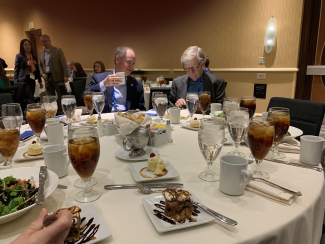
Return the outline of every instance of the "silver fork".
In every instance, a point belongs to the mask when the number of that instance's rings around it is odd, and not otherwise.
[[[165,189],[156,190],[152,190],[151,188],[138,183],[136,183],[137,188],[142,192],[146,194],[148,194],[161,192]]]

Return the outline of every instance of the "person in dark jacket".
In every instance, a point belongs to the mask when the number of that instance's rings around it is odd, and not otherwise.
[[[83,69],[82,65],[79,63],[77,62],[73,64],[73,66],[75,73],[75,78],[82,77],[87,77],[87,76],[84,70]]]
[[[5,61],[4,59],[0,58],[0,63],[2,64],[3,68],[4,69],[8,67],[8,66]],[[6,73],[6,71],[4,70],[5,75]]]
[[[34,103],[35,84],[35,80],[39,80],[40,88],[43,88],[42,81],[40,75],[39,68],[37,64],[37,58],[34,53],[33,48],[31,42],[27,39],[23,39],[20,43],[20,52],[16,56],[15,62],[14,77],[15,82],[24,82],[27,84],[25,94],[26,92],[26,96],[27,104]]]

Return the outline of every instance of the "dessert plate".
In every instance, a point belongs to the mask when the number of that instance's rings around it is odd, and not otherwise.
[[[130,151],[126,151],[122,148],[118,149],[115,154],[116,157],[120,159],[132,161],[140,161],[147,160],[151,153],[158,154],[159,154],[159,150],[157,148],[153,147],[146,146],[144,149],[146,153],[146,154],[140,157],[131,158],[129,155]]]
[[[164,160],[165,168],[166,171],[167,169],[167,173],[163,176],[159,176],[155,175],[153,171],[148,171],[146,168],[148,164],[147,162],[143,162],[135,163],[131,164],[131,170],[133,177],[136,182],[143,182],[154,181],[171,179],[179,177],[179,173],[177,171],[169,161]],[[153,178],[148,178],[144,177],[140,174],[140,173],[141,170],[141,173],[148,176]],[[153,177],[157,177],[158,178],[155,178]]]
[[[44,158],[43,154],[38,155],[36,156],[32,156],[28,155],[27,150],[28,152],[28,148],[26,147],[22,148],[18,148],[13,158],[14,161],[26,161],[31,160],[42,159]]]
[[[200,129],[198,128],[196,128],[190,127],[190,121],[188,121],[180,124],[181,126],[181,127],[192,130],[197,131]]]
[[[230,134],[229,133],[225,133],[225,136],[224,145],[230,145],[234,143],[233,139],[232,139]]]
[[[197,222],[191,222],[187,221],[181,224],[179,224],[173,225],[158,218],[154,215],[154,211],[152,210],[159,209],[153,204],[161,204],[160,201],[165,201],[165,198],[161,195],[159,196],[152,196],[147,198],[143,198],[142,201],[146,211],[149,217],[157,231],[157,232],[161,233],[180,229],[187,228],[203,224],[213,221],[215,218],[210,215],[202,210],[198,208],[200,212],[197,216],[191,216],[197,219]],[[201,203],[201,201],[194,195],[190,192],[192,195],[192,199],[193,201]]]

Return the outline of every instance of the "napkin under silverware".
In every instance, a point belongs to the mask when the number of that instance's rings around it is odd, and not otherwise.
[[[269,198],[286,204],[290,205],[294,202],[297,197],[297,196],[266,184],[262,182],[251,180],[245,189],[247,190],[258,194]],[[285,187],[291,190],[293,188],[287,187]]]
[[[279,144],[278,149],[280,152],[289,153],[293,153],[300,154],[300,147],[292,145],[292,146],[281,144]]]

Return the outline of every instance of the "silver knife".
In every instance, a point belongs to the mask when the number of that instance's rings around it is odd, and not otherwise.
[[[39,178],[39,186],[38,193],[36,199],[36,204],[38,205],[42,205],[44,203],[45,199],[45,185],[48,175],[47,168],[46,166],[42,166],[40,167]]]
[[[323,169],[318,167],[305,165],[300,164],[296,163],[292,163],[287,161],[284,161],[276,159],[265,157],[265,160],[274,162],[288,165],[295,166],[297,167],[310,169],[315,170],[319,172],[323,171]]]
[[[181,187],[184,185],[181,183],[154,183],[150,184],[141,184],[152,188],[167,188],[173,186],[177,187]],[[119,185],[106,185],[105,184],[104,189],[108,190],[123,189],[137,188],[136,185],[137,184],[121,184]]]

